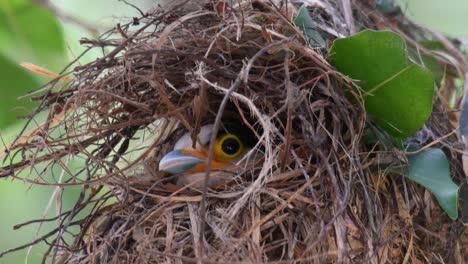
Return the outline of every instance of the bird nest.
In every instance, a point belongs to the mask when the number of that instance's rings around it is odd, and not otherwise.
[[[17,177],[23,169],[31,173],[21,179],[35,184],[82,187],[74,208],[62,211],[54,218],[41,221],[58,221],[58,228],[35,242],[47,240],[51,246],[43,257],[59,263],[239,263],[288,262],[322,263],[327,262],[418,263],[453,262],[461,258],[458,226],[445,215],[426,190],[404,178],[405,155],[386,141],[366,142],[366,135],[384,133],[367,119],[359,91],[350,79],[336,71],[327,61],[328,53],[326,47],[314,47],[292,22],[297,6],[292,4],[275,5],[268,1],[241,1],[231,7],[222,1],[193,12],[176,6],[171,10],[156,9],[125,25],[120,25],[99,40],[82,40],[84,44],[107,51],[102,58],[72,70],[73,77],[65,82],[55,80],[34,95],[41,103],[36,113],[48,111],[47,121],[31,132],[23,134],[9,149],[10,166],[2,168],[2,174]],[[215,136],[227,123],[250,130],[253,143],[235,170],[211,168],[197,173],[168,175],[158,169],[161,158],[174,148],[175,142],[186,132],[195,140],[202,127],[210,123]],[[318,30],[329,44],[337,37],[349,35],[350,25],[345,15],[354,14],[353,24],[363,28],[390,29],[399,32],[414,46],[416,37],[429,33],[411,24],[400,15],[389,17],[378,12],[366,1],[354,1],[351,7],[342,8],[340,1],[312,1],[308,8],[318,25]],[[436,138],[446,135],[454,128],[447,113],[448,106],[435,98],[435,110],[425,127]],[[463,179],[458,153],[446,147],[451,159],[454,178]],[[434,144],[452,144],[458,140],[453,134]],[[62,173],[44,176],[59,167]],[[224,176],[214,184],[209,180],[220,175]],[[212,146],[207,159],[214,160]],[[189,179],[181,184],[179,177]]]

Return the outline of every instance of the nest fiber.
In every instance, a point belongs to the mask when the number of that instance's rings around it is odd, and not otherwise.
[[[411,45],[418,45],[413,39],[430,33],[416,27],[399,15],[384,15],[375,10],[370,1],[237,1],[232,4],[216,0],[187,10],[180,5],[152,10],[128,24],[121,24],[98,40],[82,40],[83,44],[105,51],[101,59],[72,69],[69,81],[56,80],[34,95],[41,103],[36,113],[48,111],[47,121],[31,132],[25,133],[9,149],[10,166],[2,168],[1,173],[37,184],[65,187],[77,186],[82,190],[74,207],[60,211],[54,219],[42,219],[59,223],[57,228],[37,242],[46,240],[50,246],[43,259],[57,263],[364,263],[453,263],[462,259],[459,227],[443,213],[429,192],[404,178],[405,154],[385,142],[367,143],[364,136],[381,131],[368,120],[359,92],[352,80],[336,71],[328,62],[328,48],[334,39],[349,35],[359,28],[388,29],[401,33]],[[197,183],[180,185],[175,178],[157,170],[160,159],[173,148],[176,140],[188,131],[195,138],[203,125],[214,124],[214,131],[220,130],[227,121],[252,131],[255,144],[245,158],[248,162],[215,185],[205,183],[206,172],[200,173]],[[312,43],[292,21],[301,3],[304,2],[325,42],[323,47]],[[434,113],[426,125],[435,137],[441,137],[453,130],[444,104],[436,103]],[[451,157],[454,178],[463,179],[457,152],[447,149]],[[448,145],[457,140],[454,134],[443,138]],[[21,171],[29,171],[28,176],[19,176]],[[51,171],[59,171],[51,176],[43,176]],[[213,169],[209,174],[223,173]]]

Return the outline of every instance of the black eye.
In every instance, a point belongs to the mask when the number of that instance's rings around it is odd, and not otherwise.
[[[236,154],[239,150],[241,146],[239,141],[235,138],[228,138],[224,140],[222,144],[222,151],[227,154],[229,155],[233,155]]]

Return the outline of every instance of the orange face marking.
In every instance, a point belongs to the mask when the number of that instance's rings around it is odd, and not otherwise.
[[[209,152],[204,149],[201,150],[185,149],[178,150],[185,154],[196,155],[194,156],[200,157],[206,160],[208,160],[208,153]],[[188,172],[201,172],[206,170],[208,166],[207,162],[206,162],[195,165],[191,168],[186,171]],[[211,163],[211,169],[218,169],[226,166],[229,165],[229,162],[219,161],[214,157]]]

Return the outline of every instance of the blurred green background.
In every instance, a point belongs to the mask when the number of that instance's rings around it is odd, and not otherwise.
[[[70,61],[85,49],[77,43],[81,37],[94,38],[99,34],[111,28],[117,23],[129,21],[133,16],[139,16],[138,11],[122,1],[115,0],[0,0],[0,132],[1,142],[10,142],[25,123],[15,117],[30,113],[34,106],[28,99],[18,100],[19,96],[39,87],[50,79],[20,68],[19,63],[30,62],[58,73]],[[53,216],[56,211],[55,204],[57,199],[50,200],[55,187],[37,187],[17,180],[4,179],[0,181],[0,252],[32,241],[36,237],[55,227],[52,223],[43,226],[33,225],[14,231],[13,225],[44,216]],[[458,38],[467,44],[468,36],[468,0],[397,0],[403,11],[417,22],[428,26],[433,29]],[[28,248],[0,258],[0,263],[39,263],[46,246],[42,244],[32,248],[28,255]],[[64,188],[64,207],[69,208],[76,200],[78,192],[76,188]],[[147,10],[157,5],[158,0],[127,0],[142,10]],[[83,64],[92,60],[100,55],[100,50],[89,53],[79,61]],[[377,0],[381,5],[390,4],[392,0]],[[52,205],[47,211],[49,199]]]
[[[27,114],[32,110],[34,106],[29,99],[18,100],[18,96],[39,87],[50,79],[28,71],[18,65],[22,62],[30,62],[55,72],[60,72],[67,64],[85,49],[79,45],[79,41],[82,37],[95,38],[101,33],[111,28],[117,23],[129,21],[134,16],[139,16],[138,11],[121,1],[115,0],[54,0],[50,1],[18,0],[0,0],[0,135],[3,143],[11,141],[25,123],[15,117]],[[0,252],[29,242],[54,228],[54,222],[41,226],[36,224],[14,231],[13,225],[38,218],[44,215],[50,217],[56,215],[56,198],[51,199],[55,187],[34,186],[17,180],[3,179],[0,182]],[[43,243],[33,247],[28,256],[28,249],[19,251],[0,258],[0,263],[40,263],[42,254],[47,246]],[[78,192],[77,188],[67,188],[63,189],[63,208],[70,208],[77,198]],[[148,0],[130,1],[144,11],[156,5],[156,1]],[[90,61],[100,55],[100,51],[95,50],[79,60],[83,64]],[[47,211],[49,202],[52,204]],[[59,174],[61,170],[54,172]]]

